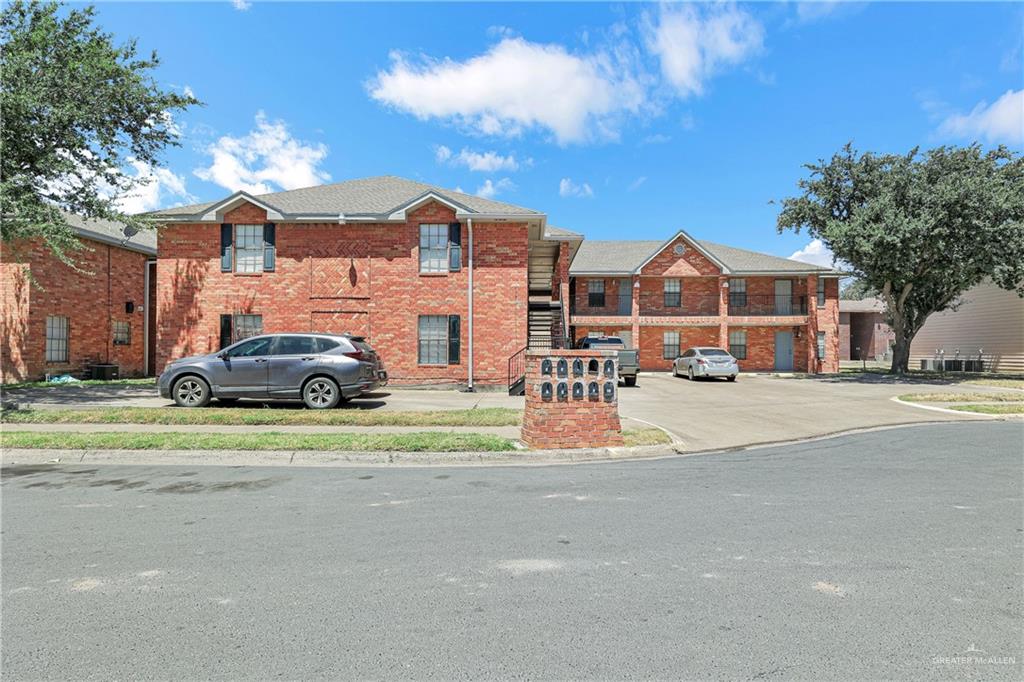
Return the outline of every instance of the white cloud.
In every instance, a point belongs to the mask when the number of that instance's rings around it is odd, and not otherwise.
[[[530,166],[533,162],[531,157],[521,162],[512,154],[504,156],[495,151],[477,152],[464,147],[456,156],[448,147],[441,145],[435,149],[435,157],[438,163],[448,163],[452,165],[463,166],[472,171],[480,172],[517,171],[523,166]]]
[[[812,239],[807,245],[791,254],[789,258],[795,260],[825,267],[833,267],[833,255],[830,249],[819,239]]]
[[[633,191],[637,189],[641,186],[646,182],[647,178],[646,176],[638,176],[628,187],[628,191]]]
[[[371,98],[424,120],[437,119],[448,121],[485,135],[517,136],[530,129],[549,131],[561,145],[616,137],[617,119],[627,112],[638,112],[645,104],[644,88],[629,68],[625,68],[619,53],[572,54],[562,46],[532,43],[520,38],[506,37],[484,54],[463,61],[423,59],[415,63],[394,52],[390,68],[379,72],[367,86]]]
[[[242,11],[246,11],[250,9],[253,4],[247,0],[232,0],[232,4],[236,10]]]
[[[485,180],[484,184],[477,189],[476,195],[485,198],[492,198],[500,193],[509,191],[515,188],[515,184],[508,178],[503,178],[494,183],[489,179]]]
[[[796,3],[796,9],[797,19],[803,23],[813,22],[833,14],[841,6],[839,0],[820,0],[813,2],[802,2]]]
[[[656,19],[647,18],[647,48],[659,58],[662,75],[681,97],[703,94],[706,80],[726,67],[741,63],[761,50],[764,36],[764,28],[753,16],[733,5],[709,5],[702,7],[688,5],[676,8],[663,4]]]
[[[180,202],[192,202],[196,199],[187,191],[184,178],[165,168],[154,168],[147,163],[134,159],[129,159],[129,163],[134,170],[134,179],[139,183],[132,189],[116,198],[115,202],[120,210],[129,214],[135,214],[167,207],[173,204],[176,199]]]
[[[561,179],[559,186],[559,194],[563,197],[576,197],[581,198],[588,197],[592,197],[594,193],[591,187],[588,183],[584,182],[580,184],[576,183],[569,177]]]
[[[322,143],[305,143],[292,137],[283,120],[269,121],[261,110],[255,117],[256,127],[243,137],[223,136],[204,150],[212,159],[212,165],[192,171],[200,179],[215,183],[233,192],[241,190],[254,194],[268,193],[280,189],[286,190],[317,185],[331,179],[330,175],[319,167],[329,151]]]
[[[1000,143],[1019,144],[1024,142],[1024,90],[1009,90],[991,105],[982,101],[968,114],[954,114],[947,117],[940,126],[939,130],[941,134],[964,138],[981,138],[992,143]]]

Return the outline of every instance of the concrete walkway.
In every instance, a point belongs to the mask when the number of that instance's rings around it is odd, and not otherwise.
[[[517,440],[520,435],[520,426],[368,426],[346,425],[234,425],[132,424],[37,424],[19,423],[1,425],[0,432],[13,432],[124,433],[206,433],[229,434],[278,433],[313,434],[403,434],[425,432],[469,433],[488,434]]]

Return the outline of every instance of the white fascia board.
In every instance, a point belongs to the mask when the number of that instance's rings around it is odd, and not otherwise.
[[[433,191],[429,191],[394,209],[387,215],[387,220],[404,221],[408,211],[431,200],[436,201],[450,208],[457,213],[461,211],[466,211],[466,207]]]
[[[731,274],[731,270],[721,261],[701,245],[685,231],[680,229],[676,234],[666,241],[659,247],[644,261],[635,269],[634,274],[639,274],[641,270],[666,248],[680,237],[684,238],[689,244],[710,261],[714,264],[719,267],[723,275]]]
[[[243,191],[238,191],[224,200],[213,205],[198,217],[200,222],[220,222],[224,214],[228,211],[243,203],[250,203],[266,211],[268,220],[276,220],[280,221],[285,219],[285,214],[278,209],[257,199]]]

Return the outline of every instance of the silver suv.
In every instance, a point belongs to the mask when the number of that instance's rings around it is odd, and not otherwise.
[[[240,398],[273,399],[301,399],[309,409],[330,409],[347,400],[387,384],[387,375],[378,355],[362,337],[348,335],[296,334],[263,335],[247,338],[212,354],[184,358],[170,362],[158,380],[160,395],[183,407],[203,407],[213,398],[228,404]]]

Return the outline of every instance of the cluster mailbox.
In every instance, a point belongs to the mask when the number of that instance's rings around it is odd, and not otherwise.
[[[528,350],[526,366],[526,396],[524,418],[521,433],[523,443],[532,448],[584,448],[615,447],[623,445],[618,409],[617,390],[618,370],[613,351],[592,349]]]
[[[598,401],[603,397],[605,402],[614,402],[617,378],[615,361],[607,358],[602,365],[597,359],[591,359],[585,364],[583,359],[575,358],[571,363],[572,377],[581,379],[573,382],[571,388],[571,399]],[[540,368],[543,381],[540,386],[541,398],[545,401],[556,400],[562,402],[569,400],[570,390],[568,379],[570,365],[565,357],[543,358],[540,364]],[[582,379],[586,375],[590,375],[590,383],[585,383]],[[603,374],[603,390],[601,384],[601,374]]]

